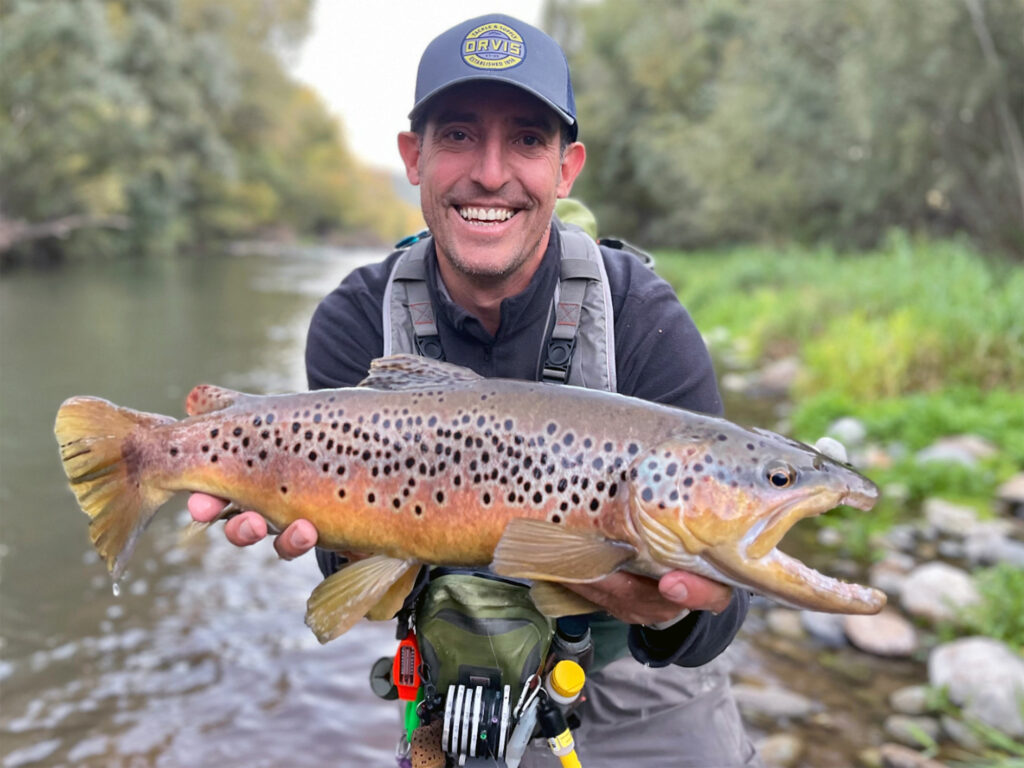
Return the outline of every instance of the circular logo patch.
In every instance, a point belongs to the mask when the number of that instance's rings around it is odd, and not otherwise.
[[[467,34],[462,43],[462,59],[470,66],[480,69],[494,70],[511,68],[521,63],[526,55],[526,48],[522,38],[513,28],[500,23],[489,23],[474,29]]]

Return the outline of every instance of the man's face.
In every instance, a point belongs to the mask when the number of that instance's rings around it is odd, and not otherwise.
[[[449,267],[474,280],[502,281],[522,271],[529,277],[547,246],[550,221],[556,199],[567,196],[586,156],[582,145],[574,142],[563,155],[560,146],[560,121],[557,115],[539,100],[514,87],[491,83],[471,83],[453,88],[437,97],[430,110],[422,140],[414,133],[399,134],[399,145],[410,182],[421,186],[421,205],[424,218],[434,237],[438,255]]]

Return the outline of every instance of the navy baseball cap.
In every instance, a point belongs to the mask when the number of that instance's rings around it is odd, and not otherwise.
[[[574,97],[567,60],[558,43],[541,30],[509,16],[498,14],[490,14],[463,22],[438,36],[425,49],[418,68],[415,95],[415,103],[409,117],[414,121],[429,100],[450,87],[465,82],[487,80],[501,82],[517,87],[535,96],[556,112],[570,127],[570,140],[575,140],[578,132]]]

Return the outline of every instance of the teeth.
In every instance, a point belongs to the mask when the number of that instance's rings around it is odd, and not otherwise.
[[[505,221],[511,218],[514,214],[513,209],[503,208],[491,208],[463,207],[458,209],[461,216],[466,220],[489,221]]]

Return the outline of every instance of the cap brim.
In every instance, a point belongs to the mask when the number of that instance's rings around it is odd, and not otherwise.
[[[494,73],[471,75],[453,80],[423,96],[417,103],[407,117],[414,121],[432,99],[455,86],[468,82],[481,81],[499,82],[507,84],[532,95],[551,109],[564,122],[570,127],[570,140],[575,141],[579,129],[575,119],[543,95],[534,89],[526,86],[517,80]]]

